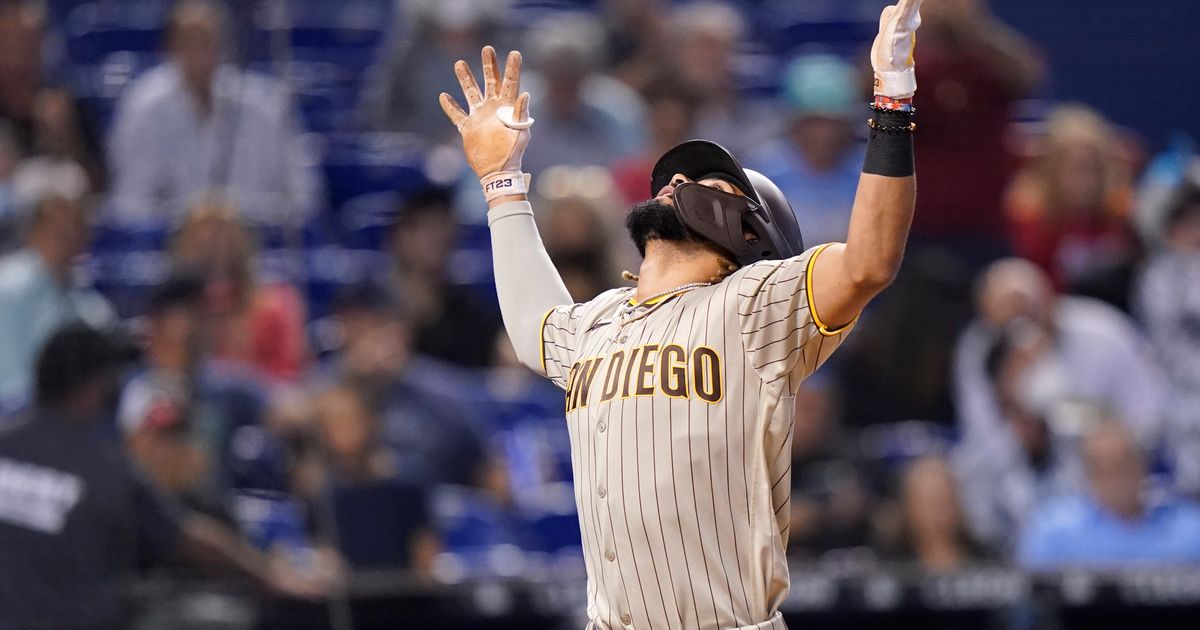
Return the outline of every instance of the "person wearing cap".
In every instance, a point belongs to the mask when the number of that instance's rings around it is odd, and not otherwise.
[[[816,54],[797,57],[784,71],[783,100],[790,111],[785,134],[747,156],[748,166],[761,172],[777,184],[789,200],[798,217],[803,217],[805,235],[814,242],[841,242],[847,238],[850,214],[864,157],[863,148],[855,134],[861,98],[858,73],[852,65],[833,55]]]
[[[868,140],[846,241],[806,248],[798,219],[780,188],[760,172],[742,167],[734,155],[712,140],[689,140],[665,152],[652,171],[648,199],[631,207],[625,224],[643,259],[638,274],[623,274],[637,286],[614,288],[584,303],[575,303],[548,257],[528,202],[529,176],[521,171],[523,152],[531,140],[530,94],[520,91],[521,53],[512,50],[502,71],[492,46],[482,49],[483,91],[464,60],[454,64],[470,113],[445,92],[439,96],[445,113],[462,135],[464,152],[487,198],[497,292],[505,326],[520,361],[564,390],[564,409],[573,451],[574,488],[588,579],[588,615],[591,628],[682,627],[703,630],[786,629],[780,608],[790,587],[787,566],[791,466],[786,447],[793,434],[795,399],[801,385],[845,341],[863,307],[890,284],[899,268],[914,208],[916,184],[913,151],[915,74],[911,59],[922,0],[902,0],[884,9],[872,53],[875,81]]]
[[[201,501],[198,491],[208,472],[208,457],[189,437],[196,385],[194,379],[200,357],[204,285],[200,277],[187,274],[175,274],[159,287],[151,298],[147,316],[145,349],[141,368],[126,383],[121,391],[116,420],[129,454],[166,494],[195,503]]]
[[[414,330],[413,341],[416,352],[465,368],[485,368],[492,364],[492,353],[479,351],[491,346],[500,328],[499,314],[493,306],[481,302],[471,288],[454,282],[454,250],[459,230],[452,192],[441,188],[431,188],[408,198],[398,212],[389,234],[388,243],[392,263],[388,280],[391,289],[403,297]]]
[[[55,332],[41,350],[36,367],[35,404],[13,425],[0,432],[0,559],[0,628],[129,628],[128,587],[138,568],[182,559],[198,565],[219,567],[247,578],[270,593],[317,598],[328,587],[330,576],[300,574],[289,564],[274,562],[239,539],[236,533],[212,519],[188,511],[165,498],[122,453],[118,444],[102,431],[105,418],[113,413],[120,373],[130,356],[113,338],[77,322]]]
[[[484,468],[487,451],[475,417],[464,404],[466,393],[454,390],[462,381],[462,376],[455,368],[420,354],[414,346],[414,324],[408,307],[395,293],[373,283],[365,283],[344,289],[334,303],[334,316],[341,341],[340,347],[328,362],[324,380],[331,384],[347,384],[359,390],[379,416],[379,437],[395,456],[398,477],[406,481],[424,485],[476,485]],[[479,351],[491,352],[490,346]]]

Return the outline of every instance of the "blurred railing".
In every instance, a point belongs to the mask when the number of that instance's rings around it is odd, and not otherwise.
[[[792,587],[781,608],[791,629],[918,628],[925,630],[961,628],[1164,630],[1200,628],[1200,568],[1133,569],[1100,572],[1080,571],[1033,575],[1002,567],[978,567],[937,576],[899,567],[853,575],[832,576],[797,568],[792,571]],[[379,572],[353,575],[345,592],[355,630],[382,628],[539,628],[552,629],[585,627],[586,584],[581,580],[511,578],[470,580],[455,584],[429,584],[403,573]],[[171,583],[159,580],[140,583],[135,595],[144,611],[138,629],[205,627],[210,629],[261,628],[331,628],[326,603],[276,601],[263,606],[246,598],[245,591],[206,583]]]

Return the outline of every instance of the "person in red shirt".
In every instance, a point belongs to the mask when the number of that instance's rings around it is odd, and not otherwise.
[[[1043,77],[1043,64],[1034,46],[991,14],[985,0],[944,0],[924,6],[920,46],[916,50],[918,91],[914,103],[921,115],[920,132],[915,138],[918,171],[937,175],[923,178],[912,229],[913,243],[932,242],[958,251],[973,266],[979,268],[1006,250],[1001,200],[1015,165],[1006,139],[1015,103],[1030,94]]]
[[[254,246],[251,237],[239,219],[235,210],[218,199],[211,198],[197,204],[175,236],[172,248],[173,264],[178,268],[194,272],[202,276],[206,283],[206,305],[212,327],[210,338],[212,356],[231,365],[250,366],[259,373],[272,379],[290,381],[299,378],[309,358],[305,329],[305,303],[295,286],[282,281],[264,282],[253,275]]]
[[[1044,136],[1039,141],[1033,158],[1016,177],[1005,198],[1005,215],[1011,240],[1017,254],[1035,263],[1049,274],[1058,290],[1078,291],[1095,279],[1127,264],[1134,252],[1135,242],[1128,221],[1131,199],[1131,168],[1128,157],[1122,154],[1122,144],[1110,124],[1094,111],[1082,105],[1066,105],[1058,108],[1048,117]]]

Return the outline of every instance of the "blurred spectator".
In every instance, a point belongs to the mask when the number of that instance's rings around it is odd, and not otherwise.
[[[844,388],[845,419],[854,426],[919,420],[952,425],[955,413],[949,386],[953,353],[946,340],[947,332],[961,329],[970,320],[969,277],[965,265],[945,252],[927,249],[917,249],[907,253],[896,282],[864,313],[854,339],[826,369],[836,369]]]
[[[502,60],[507,50],[504,35],[499,28],[508,0],[415,0],[403,3],[405,11],[398,14],[399,23],[392,30],[391,41],[373,72],[374,76],[366,82],[365,107],[367,126],[376,131],[397,131],[415,133],[430,139],[458,139],[457,131],[447,122],[436,97],[441,92],[456,94],[461,92],[455,73],[445,71],[460,59],[478,67],[480,50],[486,44],[493,44]]]
[[[1130,166],[1121,154],[1121,143],[1111,125],[1092,110],[1083,106],[1069,105],[1058,108],[1050,115],[1034,161],[1016,177],[1006,199],[1009,227],[1016,253],[1035,263],[1048,273],[1057,288],[1094,294],[1089,288],[1098,286],[1108,300],[1124,309],[1128,294],[1128,279],[1118,275],[1130,267],[1135,243],[1128,219],[1131,201]]]
[[[916,48],[919,89],[914,101],[921,116],[920,133],[915,136],[917,171],[937,176],[923,178],[912,230],[916,242],[933,241],[952,250],[973,268],[978,269],[1006,252],[1002,206],[1003,193],[1012,173],[1013,157],[1006,140],[1015,102],[1029,95],[1043,77],[1043,67],[1036,50],[1027,40],[994,17],[985,0],[947,0],[922,6],[921,44]]]
[[[786,134],[747,157],[747,166],[761,172],[781,187],[801,222],[806,242],[814,244],[846,241],[850,214],[863,165],[864,151],[855,136],[865,101],[859,91],[860,79],[853,66],[836,57],[827,55],[809,55],[795,59],[784,73],[784,98],[790,110]]]
[[[117,108],[109,144],[114,180],[114,217],[122,222],[178,224],[199,195],[221,190],[229,196],[251,226],[300,226],[316,206],[318,181],[299,129],[296,113],[284,87],[273,79],[241,70],[222,59],[229,49],[228,17],[221,3],[210,0],[180,0],[173,9],[166,24],[167,61],[144,74],[131,85]]]
[[[1062,363],[1062,394],[1076,400],[1090,400],[1111,406],[1145,446],[1151,446],[1159,436],[1162,402],[1161,373],[1150,357],[1148,344],[1128,317],[1105,303],[1089,298],[1056,294],[1046,274],[1030,262],[1019,259],[1005,259],[991,265],[978,280],[976,295],[977,318],[961,335],[956,348],[955,367],[955,385],[963,430],[968,433],[990,434],[1001,424],[993,388],[986,377],[988,353],[1007,327],[1026,319],[1051,338],[1054,360]]]
[[[954,380],[962,439],[955,461],[971,491],[966,493],[967,509],[978,537],[1001,546],[1012,543],[1009,538],[1039,497],[1080,487],[1082,471],[1078,441],[1083,428],[1078,411],[1084,405],[1107,407],[1148,449],[1156,445],[1162,434],[1162,374],[1150,358],[1147,346],[1131,322],[1113,307],[1088,297],[1056,296],[1045,274],[1026,260],[1010,259],[997,262],[979,280],[977,299],[979,317],[961,334],[956,348]]]
[[[107,185],[107,175],[98,134],[72,94],[63,87],[47,87],[39,92],[34,102],[33,121],[33,144],[30,158],[44,170],[79,168],[86,177],[85,186],[92,191],[104,191]]]
[[[254,374],[234,372],[214,366],[209,353],[210,337],[209,317],[206,307],[206,286],[203,278],[186,271],[178,272],[154,291],[145,320],[145,349],[142,360],[122,390],[117,421],[135,456],[162,457],[161,468],[146,462],[147,471],[164,475],[159,482],[187,505],[224,518],[231,518],[229,497],[232,491],[281,491],[287,487],[283,444],[265,425],[268,394]],[[187,478],[186,470],[196,471],[195,477]],[[167,477],[177,479],[179,483],[167,483]]]
[[[792,491],[789,545],[791,554],[810,559],[820,559],[831,550],[869,549],[872,534],[871,511],[873,500],[872,479],[854,436],[838,423],[837,403],[828,379],[818,377],[806,381],[794,399],[796,411],[792,447]]]
[[[634,155],[626,156],[612,164],[612,176],[624,199],[630,205],[645,200],[650,194],[650,181],[653,168],[659,158],[674,146],[694,137],[697,97],[689,92],[687,85],[677,78],[669,74],[663,74],[651,82],[641,92],[646,102],[648,146]],[[622,215],[628,208],[621,207]]]
[[[0,3],[0,119],[10,124],[14,129],[18,144],[25,153],[33,150],[36,103],[37,97],[43,86],[43,38],[45,33],[46,17],[43,3],[35,0],[18,0]]]
[[[1179,187],[1167,210],[1164,234],[1164,249],[1153,256],[1140,276],[1134,297],[1137,312],[1153,345],[1167,380],[1168,397],[1165,406],[1167,439],[1177,482],[1182,489],[1194,495],[1200,495],[1200,184],[1189,182]]]
[[[923,571],[944,572],[958,570],[987,559],[988,554],[984,548],[974,541],[967,528],[956,480],[948,462],[939,456],[925,456],[909,464],[900,480],[901,494],[901,510],[903,515],[902,538],[897,556],[898,560],[915,563]]]
[[[1108,421],[1091,428],[1083,443],[1088,482],[1086,492],[1053,498],[1041,503],[1022,532],[1016,561],[1024,567],[1041,570],[1080,566],[1106,568],[1134,565],[1195,565],[1200,562],[1200,504],[1152,495],[1147,485],[1147,470],[1143,452],[1132,435],[1118,423]]]
[[[73,275],[76,258],[85,251],[89,240],[89,225],[84,210],[78,201],[59,196],[49,196],[39,200],[30,217],[23,248],[0,258],[0,410],[16,408],[27,401],[32,383],[32,370],[37,351],[54,330],[65,323],[81,320],[98,327],[110,325],[116,316],[109,303],[93,290],[76,286]]]
[[[0,552],[6,561],[0,565],[0,625],[15,627],[62,628],[125,628],[127,610],[122,609],[127,582],[139,567],[184,558],[196,564],[222,567],[252,578],[258,585],[287,594],[317,595],[324,587],[317,575],[300,575],[287,563],[276,563],[239,540],[231,530],[208,518],[184,511],[161,497],[124,456],[114,442],[99,429],[103,419],[111,413],[124,352],[111,339],[83,325],[73,323],[54,334],[41,351],[36,368],[36,405],[14,426],[0,434]]]
[[[43,161],[75,163],[87,174],[87,186],[93,190],[104,190],[106,177],[98,134],[91,121],[66,87],[49,84],[45,78],[48,71],[44,53],[46,34],[46,3],[39,0],[11,0],[0,4],[0,123],[8,128],[20,154]]]
[[[1189,181],[1200,182],[1200,158],[1196,154],[1196,141],[1184,131],[1175,131],[1168,137],[1166,149],[1150,158],[1140,177],[1135,191],[1131,221],[1136,229],[1143,245],[1151,249],[1161,249],[1165,237],[1167,216],[1172,209],[1180,187]]]
[[[19,245],[19,206],[16,190],[15,174],[21,154],[8,124],[0,122],[0,254],[5,254]]]
[[[356,569],[409,569],[425,577],[432,577],[433,561],[439,547],[428,512],[427,499],[420,487],[400,481],[397,477],[396,455],[381,442],[379,419],[366,397],[352,387],[336,386],[318,396],[314,402],[317,421],[328,459],[328,489],[336,519],[339,548],[350,566]]]
[[[531,26],[525,35],[523,52],[527,55],[529,71],[525,75],[527,85],[523,88],[531,93],[530,109],[537,121],[540,142],[530,144],[522,161],[523,169],[536,176],[553,165],[608,165],[641,149],[645,140],[645,107],[638,94],[624,84],[601,73],[606,52],[602,29],[591,17],[573,14],[558,14],[545,18]]]
[[[609,0],[603,3],[603,21],[609,52],[608,64],[614,77],[643,94],[652,89],[662,70],[662,62],[669,53],[664,3],[660,0]]]
[[[235,366],[250,366],[257,372],[274,379],[291,380],[299,377],[308,360],[307,339],[305,335],[305,304],[298,290],[286,282],[260,282],[254,272],[254,246],[248,230],[239,222],[235,210],[216,197],[206,197],[195,206],[175,235],[171,248],[172,260],[176,268],[200,274],[206,283],[207,293],[206,307],[209,315],[211,352],[214,358]]]
[[[413,341],[417,352],[463,367],[478,368],[490,366],[492,358],[492,341],[500,328],[500,320],[494,308],[481,302],[468,287],[451,283],[451,259],[454,252],[458,230],[452,198],[449,191],[430,189],[409,199],[400,210],[391,232],[390,247],[393,259],[390,282],[392,288],[401,298],[414,328]]]
[[[209,472],[207,454],[192,441],[190,416],[193,411],[194,380],[200,359],[204,286],[198,277],[180,276],[169,280],[157,290],[151,301],[146,331],[145,368],[134,375],[123,388],[117,412],[117,421],[132,457],[166,493],[192,506],[211,509],[216,506],[202,504],[201,487]]]
[[[479,483],[485,462],[484,445],[473,419],[452,390],[462,380],[449,368],[424,357],[414,356],[412,323],[404,309],[386,290],[370,284],[349,288],[335,304],[335,314],[343,339],[341,350],[332,359],[330,377],[362,390],[373,407],[380,410],[382,440],[395,454],[399,478],[422,485],[450,484],[471,485]]]
[[[539,194],[538,223],[547,251],[558,270],[571,296],[579,302],[587,301],[611,287],[620,278],[614,259],[618,253],[625,254],[624,261],[631,269],[636,264],[635,251],[612,237],[616,230],[617,208],[625,209],[616,199],[616,192],[608,172],[600,167],[576,168],[561,166],[548,170],[536,185]]]
[[[767,104],[749,100],[741,95],[735,69],[735,52],[747,30],[744,18],[734,6],[723,1],[705,0],[676,6],[670,16],[667,29],[670,47],[668,63],[669,72],[678,76],[699,98],[696,136],[714,141],[728,148],[736,155],[745,155],[764,144],[778,134],[777,115]]]

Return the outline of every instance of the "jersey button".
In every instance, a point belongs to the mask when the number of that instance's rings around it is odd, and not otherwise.
[[[616,558],[616,553],[610,550],[606,554],[606,559],[610,562],[615,562]]]
[[[606,428],[606,423],[602,421],[598,423],[598,428],[599,432],[605,432]]]
[[[621,616],[621,620],[622,624],[627,625],[631,625],[632,620],[630,615],[628,614],[624,614]]]
[[[627,335],[620,337],[620,342],[623,343],[627,342],[629,338],[628,335]]]
[[[605,498],[607,494],[605,488],[603,487],[599,487],[597,493],[600,498]]]

